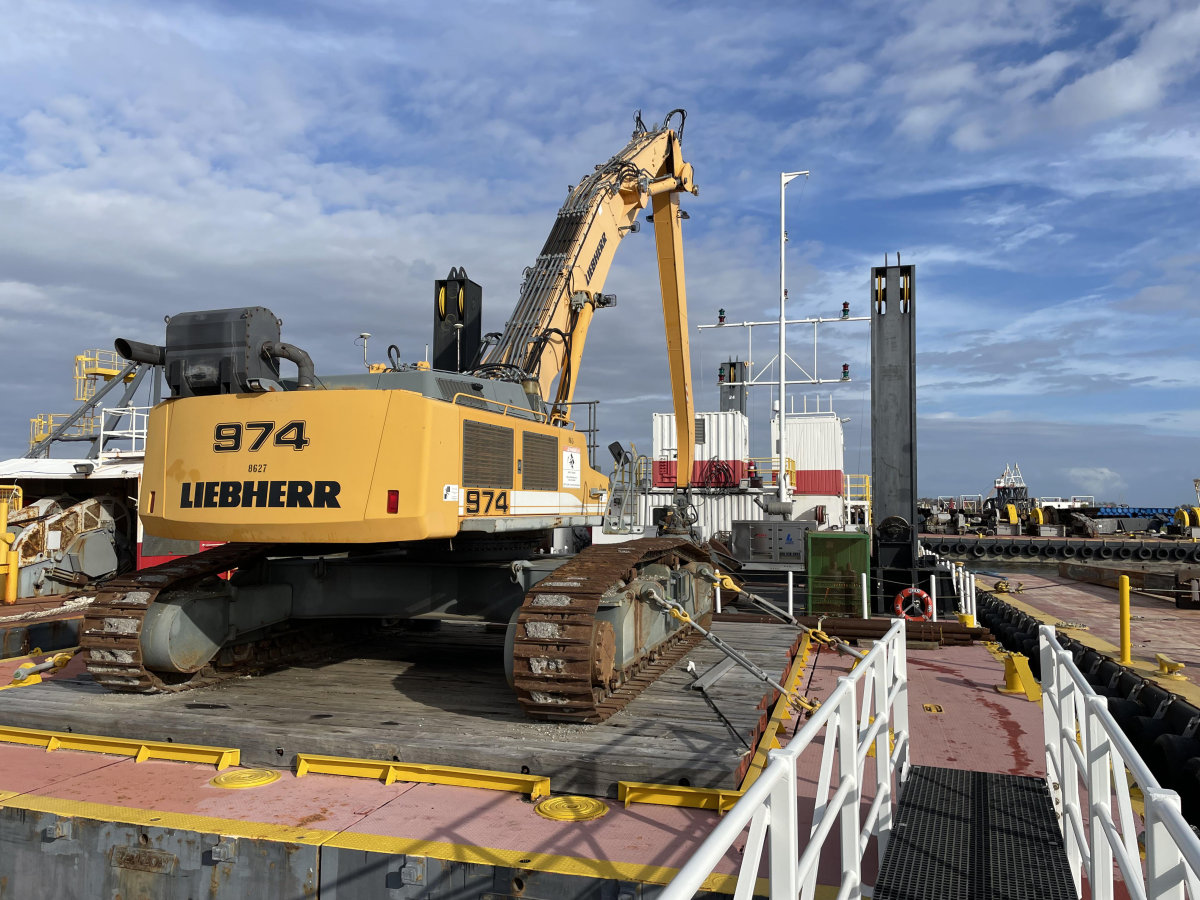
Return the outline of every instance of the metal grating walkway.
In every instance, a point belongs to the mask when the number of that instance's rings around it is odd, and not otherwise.
[[[904,786],[890,840],[873,895],[876,900],[1076,900],[1062,838],[1045,780],[1040,778],[915,766]]]

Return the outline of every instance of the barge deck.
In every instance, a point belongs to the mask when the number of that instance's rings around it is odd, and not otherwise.
[[[721,819],[716,811],[675,805],[665,794],[624,805],[594,779],[606,813],[590,822],[555,822],[539,816],[528,796],[515,791],[313,774],[297,777],[291,754],[282,760],[271,745],[279,740],[304,753],[370,747],[354,743],[364,705],[382,704],[379,689],[342,693],[340,686],[371,680],[362,674],[387,661],[391,715],[407,729],[455,716],[460,728],[413,736],[397,750],[457,748],[437,762],[507,760],[507,771],[519,771],[512,749],[521,743],[536,775],[550,775],[550,790],[587,793],[583,767],[639,780],[659,777],[662,788],[712,778],[727,785],[745,747],[691,688],[685,661],[618,715],[616,727],[522,723],[486,707],[494,695],[473,681],[441,701],[401,684],[397,660],[363,658],[274,673],[252,681],[271,687],[269,700],[249,703],[250,684],[235,684],[171,698],[106,697],[87,688],[84,674],[0,694],[0,714],[5,724],[80,730],[103,724],[128,736],[190,742],[203,733],[241,751],[240,766],[270,766],[281,775],[275,782],[247,790],[224,790],[213,785],[214,765],[125,758],[111,755],[0,744],[0,842],[18,849],[9,864],[59,873],[62,897],[89,896],[68,884],[68,873],[93,871],[95,881],[118,891],[146,878],[171,898],[170,885],[219,881],[218,897],[393,898],[448,895],[468,885],[480,897],[649,896],[668,883]],[[990,685],[1003,679],[1003,662],[981,644],[908,652],[910,704],[915,711],[929,703],[939,711],[913,713],[913,764],[1029,775],[1042,775],[1039,707],[1024,698],[994,694]],[[749,678],[734,671],[715,684],[712,698],[749,741],[762,713]],[[726,640],[760,647],[751,654],[764,665],[781,662],[795,632],[779,626],[722,623],[717,628]],[[854,661],[825,651],[811,654],[802,675],[812,697],[827,697]],[[820,777],[820,752],[803,756],[798,776],[801,828],[811,823]],[[705,893],[731,895],[745,843],[744,834],[706,883]],[[817,897],[832,898],[840,878],[837,854],[831,845],[820,859]],[[240,858],[275,864],[273,883],[249,873],[261,869],[213,858],[213,849],[224,840]],[[110,866],[114,846],[145,848],[141,862]],[[420,860],[430,893],[416,892],[403,870]],[[325,711],[298,716],[288,737],[279,739],[282,718],[296,717],[303,701]],[[50,843],[36,838],[68,821],[71,838]],[[327,696],[296,692],[297,680],[324,683]],[[717,660],[701,646],[688,656],[699,668]],[[864,858],[864,875],[873,880],[879,861],[873,849]],[[792,719],[778,735],[785,747],[800,723]],[[255,715],[262,716],[267,740],[253,738]],[[144,870],[157,864],[172,868],[171,880]],[[149,699],[155,709],[130,716],[137,701]],[[864,814],[873,797],[868,790],[862,798]],[[432,672],[429,688],[444,683]]]
[[[482,625],[447,625],[437,632],[379,632],[340,654],[330,653],[259,677],[234,679],[209,688],[170,695],[112,694],[93,682],[78,660],[42,687],[0,692],[0,725],[194,744],[231,744],[241,749],[244,763],[254,766],[286,766],[300,752],[543,774],[554,779],[557,789],[615,798],[619,780],[733,789],[748,737],[761,716],[762,683],[741,669],[730,670],[706,695],[690,689],[689,661],[701,673],[724,658],[717,650],[701,644],[619,714],[598,725],[561,725],[529,721],[503,676],[503,634],[490,632]],[[787,668],[795,631],[774,626],[721,624],[716,631],[774,676]]]

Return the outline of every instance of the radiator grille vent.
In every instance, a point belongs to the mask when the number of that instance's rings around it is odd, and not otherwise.
[[[463,487],[513,489],[513,453],[514,433],[513,429],[465,419],[463,426]]]
[[[487,408],[486,402],[482,399],[473,399],[477,397],[482,398],[482,391],[474,388],[469,382],[446,378],[437,378],[438,386],[445,400],[452,402],[457,394],[466,394],[470,396],[460,401],[461,405],[471,406],[479,408]]]
[[[698,417],[695,420],[695,443],[698,445],[702,445],[706,444],[706,420]]]
[[[554,436],[525,431],[523,435],[522,455],[523,459],[523,489],[528,490],[536,490],[557,491],[559,482],[558,467],[558,439]]]

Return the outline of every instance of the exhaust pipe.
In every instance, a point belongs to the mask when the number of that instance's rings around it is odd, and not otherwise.
[[[131,362],[161,366],[165,364],[165,347],[124,339],[117,339],[114,344],[115,351],[123,358]]]
[[[265,341],[261,348],[261,353],[264,358],[287,359],[298,365],[297,390],[312,390],[316,387],[314,365],[311,358],[307,352],[291,344],[280,342]]]

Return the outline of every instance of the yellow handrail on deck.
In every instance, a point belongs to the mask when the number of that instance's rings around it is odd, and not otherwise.
[[[113,350],[94,349],[85,351],[75,356],[75,401],[82,402],[90,399],[95,395],[99,380],[108,381],[121,375],[127,365],[126,361]],[[134,376],[132,372],[125,378],[125,382],[131,381]]]
[[[30,447],[35,446],[53,433],[56,428],[72,414],[63,413],[61,414],[40,414],[36,417],[30,419]],[[78,437],[95,435],[100,426],[100,416],[83,416],[73,424],[63,433],[62,437]]]
[[[754,464],[758,477],[762,477],[764,485],[769,484],[778,485],[778,457],[750,457],[747,462]],[[793,486],[797,483],[795,475],[797,468],[795,459],[787,458],[786,463],[786,469],[789,486]]]

